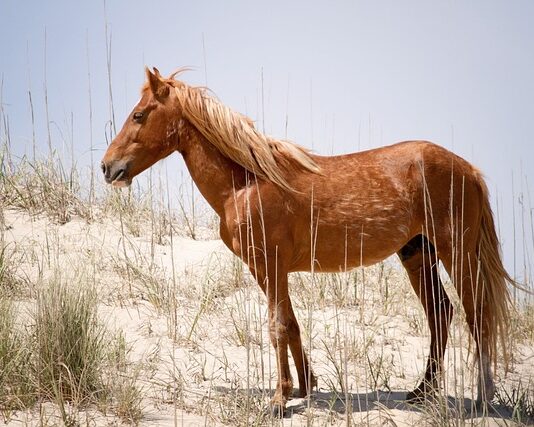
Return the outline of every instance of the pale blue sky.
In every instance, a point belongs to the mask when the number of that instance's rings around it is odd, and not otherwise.
[[[207,84],[222,101],[258,121],[259,127],[276,136],[287,137],[322,154],[341,153],[379,146],[407,139],[427,139],[448,147],[475,164],[486,174],[494,203],[498,200],[501,231],[507,265],[512,267],[512,175],[514,179],[516,211],[522,211],[516,200],[523,191],[524,217],[530,221],[533,191],[528,192],[526,185],[534,186],[534,1],[329,1],[193,1],[106,1],[106,14],[103,1],[0,1],[0,78],[3,82],[2,101],[15,151],[31,153],[31,126],[28,89],[32,90],[39,148],[46,150],[46,121],[44,111],[44,32],[47,36],[47,82],[53,145],[60,148],[74,135],[75,155],[81,165],[89,162],[88,66],[87,51],[90,59],[95,154],[96,163],[105,149],[105,129],[109,114],[106,71],[105,36],[106,16],[111,34],[113,95],[118,128],[137,99],[145,65],[157,66],[164,75],[185,64],[196,69],[183,76],[190,83]],[[183,170],[183,162],[178,156],[166,161],[169,169]],[[262,73],[265,123],[262,122]],[[0,124],[0,134],[3,142],[5,129]],[[517,215],[516,228],[522,227]],[[522,259],[515,261],[519,270]]]

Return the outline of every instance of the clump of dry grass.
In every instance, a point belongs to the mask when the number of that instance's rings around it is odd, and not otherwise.
[[[90,208],[80,199],[81,186],[76,167],[71,167],[68,171],[64,166],[59,156],[54,153],[44,159],[30,161],[28,158],[24,157],[14,162],[10,153],[4,148],[0,156],[0,197],[3,207],[11,207],[25,210],[33,214],[45,214],[59,224],[63,224],[69,221],[74,216],[90,219]]]
[[[161,218],[155,219],[155,211],[151,203],[150,194],[145,193],[140,190],[136,190],[130,187],[123,192],[113,188],[104,188],[102,196],[99,204],[101,208],[101,215],[118,219],[127,234],[133,237],[139,237],[149,231],[157,231],[152,229],[147,225],[151,224],[151,220],[158,224],[157,243],[162,243],[164,238],[168,233],[168,222],[164,214]]]
[[[16,320],[16,308],[14,303],[3,295],[0,295],[0,403],[0,409],[4,415],[4,418],[8,418],[11,411],[32,405],[35,401],[35,396],[32,384],[32,367],[30,359],[31,351],[31,346],[30,337],[17,327]]]
[[[9,251],[8,246],[4,243],[3,239],[0,239],[0,295],[9,296],[17,294],[19,290],[20,286],[20,281],[13,272],[14,266],[13,253]]]
[[[151,184],[145,189],[131,187],[125,191],[110,188],[102,182],[98,186],[91,180],[92,188],[88,189],[82,185],[83,179],[75,164],[67,168],[58,153],[53,151],[46,157],[31,160],[27,157],[15,158],[5,144],[0,151],[0,205],[6,208],[12,208],[28,212],[33,215],[43,214],[58,224],[65,224],[75,217],[89,221],[100,218],[117,218],[127,233],[135,238],[144,235],[150,236],[154,244],[168,244],[170,234],[197,238],[202,235],[213,236],[212,231],[207,233],[201,219],[194,215],[200,209],[195,207],[194,198],[187,204],[180,198],[179,203],[180,210],[176,213],[169,210],[164,201],[163,189],[159,188],[159,196],[156,196]],[[216,225],[209,221],[212,228]]]
[[[511,312],[511,324],[510,328],[511,332],[511,341],[516,344],[521,343],[533,345],[534,341],[534,300],[521,305],[521,307]]]
[[[501,405],[505,406],[511,410],[511,419],[521,425],[529,425],[534,424],[534,381],[532,378],[528,378],[525,383],[520,380],[509,390],[503,387],[497,390],[496,397],[496,401]]]
[[[222,422],[225,424],[235,426],[261,426],[269,424],[269,421],[273,422],[269,414],[265,409],[264,397],[259,394],[249,393],[248,394],[238,389],[233,389],[227,394],[217,396],[216,401],[218,411],[215,415],[215,420]]]
[[[101,374],[109,343],[107,339],[107,331],[97,319],[96,296],[90,288],[82,287],[75,291],[69,288],[59,280],[53,280],[48,287],[38,293],[36,310],[33,319],[35,326],[38,375],[41,392],[46,397],[83,403],[97,398],[102,388]]]
[[[73,421],[71,411],[66,407],[85,407],[92,404],[102,408],[110,407],[121,418],[137,421],[141,418],[140,393],[126,361],[127,350],[122,339],[110,333],[98,319],[96,294],[87,284],[71,287],[56,279],[38,291],[35,308],[30,310],[31,327],[23,329],[17,326],[17,317],[12,301],[4,296],[0,301],[0,408],[5,414],[8,410],[29,408],[38,400],[47,400],[55,403],[59,408],[63,422],[67,425]],[[117,377],[117,372],[123,373]]]

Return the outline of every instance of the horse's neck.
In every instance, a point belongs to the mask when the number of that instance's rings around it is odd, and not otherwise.
[[[223,155],[214,147],[195,129],[191,127],[184,132],[181,136],[180,149],[192,178],[201,193],[206,200],[220,216],[224,216],[224,206],[229,197],[233,197],[234,192],[245,185],[245,169]]]

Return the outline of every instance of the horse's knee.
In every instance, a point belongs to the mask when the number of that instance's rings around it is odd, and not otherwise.
[[[300,336],[300,328],[298,322],[294,316],[289,317],[283,320],[278,317],[273,316],[270,321],[270,331],[271,335],[278,339],[284,337],[291,336],[292,337],[296,335]]]
[[[288,340],[290,328],[286,325],[283,324],[278,321],[271,321],[269,330],[272,343],[275,349],[279,343],[287,344]]]

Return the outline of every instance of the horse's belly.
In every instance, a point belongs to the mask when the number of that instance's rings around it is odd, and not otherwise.
[[[388,257],[398,251],[405,243],[409,236],[408,228],[398,223],[387,227],[375,228],[367,226],[367,231],[359,231],[354,227],[350,229],[337,227],[319,227],[315,238],[307,240],[303,245],[307,245],[306,249],[300,251],[300,256],[293,266],[292,271],[311,271],[313,258],[313,270],[320,272],[337,272],[350,270],[356,267],[372,265]]]

